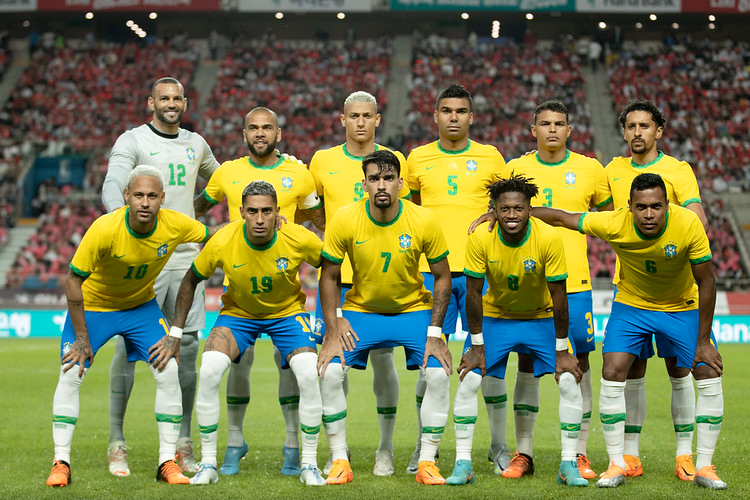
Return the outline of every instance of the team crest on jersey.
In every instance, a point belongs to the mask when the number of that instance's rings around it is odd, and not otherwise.
[[[525,274],[531,274],[535,273],[537,265],[536,261],[528,256],[523,262],[524,270]]]
[[[671,259],[677,256],[677,247],[674,243],[670,242],[664,247],[664,252],[667,259]]]
[[[287,191],[291,190],[293,183],[293,179],[287,176],[286,176],[281,179],[282,184],[282,188],[286,191]]]
[[[195,150],[192,146],[188,146],[186,149],[187,158],[191,161],[194,161],[197,157],[196,151]]]
[[[63,345],[62,350],[62,354],[63,356],[69,352],[72,347],[72,343],[68,342],[65,342]]]
[[[157,255],[158,257],[162,257],[166,255],[168,250],[168,245],[165,243],[158,247],[157,251]]]
[[[317,334],[321,334],[322,330],[324,326],[324,322],[322,318],[316,318],[315,324],[314,331]]]
[[[566,187],[574,187],[577,177],[575,173],[571,171],[567,171],[564,176],[564,180]]]
[[[276,266],[278,270],[283,272],[287,270],[289,266],[289,259],[283,256],[276,259]]]
[[[476,172],[478,167],[478,165],[476,161],[472,160],[467,160],[466,165],[466,170],[469,172]]]
[[[408,234],[405,233],[399,236],[399,245],[401,249],[406,250],[410,249],[412,242],[412,237]]]

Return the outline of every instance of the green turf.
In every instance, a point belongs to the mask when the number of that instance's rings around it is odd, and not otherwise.
[[[404,470],[415,443],[414,372],[403,371],[403,351],[395,354],[401,379],[401,391],[396,434],[396,476],[378,479],[370,473],[379,435],[374,400],[370,386],[371,372],[350,371],[348,434],[355,476],[354,483],[338,487],[306,488],[296,479],[279,475],[284,428],[277,401],[277,377],[268,341],[258,343],[252,375],[252,397],[244,430],[251,450],[237,477],[221,478],[217,485],[197,487],[155,484],[158,441],[153,409],[154,382],[149,370],[142,363],[137,367],[135,385],[125,425],[132,475],[128,478],[114,478],[107,473],[108,413],[107,377],[113,348],[111,343],[101,350],[81,390],[81,412],[72,447],[73,484],[63,489],[50,489],[44,485],[52,460],[51,404],[58,373],[58,341],[47,339],[0,339],[0,385],[2,392],[0,438],[0,499],[45,498],[85,499],[260,498],[408,498],[413,499],[534,498],[713,498],[721,494],[728,498],[750,498],[748,462],[750,443],[741,422],[749,422],[750,404],[744,382],[750,379],[750,345],[725,345],[721,347],[726,367],[725,390],[725,419],[715,461],[722,478],[730,484],[727,492],[712,492],[678,481],[673,474],[674,439],[669,408],[669,386],[663,363],[656,360],[650,364],[647,386],[648,411],[641,444],[645,475],[615,490],[569,489],[555,484],[559,455],[558,394],[551,375],[541,382],[541,408],[535,431],[535,476],[517,480],[506,480],[494,475],[486,458],[489,436],[487,422],[482,403],[474,443],[474,465],[477,483],[462,487],[428,487],[417,484]],[[597,473],[606,466],[606,456],[596,409],[599,376],[594,377],[595,406],[589,453]],[[454,456],[454,436],[450,419],[442,445],[440,463],[446,476],[450,474]],[[219,456],[223,456],[226,433],[226,415],[223,407],[219,437]],[[507,377],[511,402],[515,365],[513,360]],[[593,373],[599,373],[601,359],[597,352],[592,358]],[[513,447],[513,422],[509,411],[508,444]],[[327,458],[327,446],[324,439],[320,446],[321,466]],[[454,358],[457,362],[461,345],[452,343]],[[198,440],[197,423],[193,418],[193,438]],[[458,379],[453,375],[453,390]]]

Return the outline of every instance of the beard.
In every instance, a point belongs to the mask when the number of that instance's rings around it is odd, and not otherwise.
[[[157,119],[166,124],[172,125],[179,124],[183,115],[184,110],[178,110],[176,118],[172,119],[165,116],[165,109],[160,109],[155,107],[154,110]]]
[[[385,200],[381,200],[376,197],[373,200],[375,207],[383,209],[385,208],[389,208],[393,203],[392,199],[390,195],[386,193],[389,199]]]
[[[277,143],[274,139],[273,141],[268,142],[267,146],[263,149],[256,149],[255,145],[251,142],[246,142],[248,149],[253,155],[261,158],[265,158],[272,154],[276,148]]]

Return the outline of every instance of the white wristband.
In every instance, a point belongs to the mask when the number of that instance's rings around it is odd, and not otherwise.
[[[341,318],[343,317],[342,309],[341,308],[337,308],[336,311],[336,317]]]
[[[440,338],[441,338],[442,334],[442,328],[438,326],[428,326],[427,331],[427,337]]]
[[[567,337],[565,338],[556,338],[556,351],[567,351],[568,349],[568,339]]]
[[[484,345],[483,336],[483,332],[478,332],[480,333],[472,333],[470,334],[471,338],[471,344],[474,345]]]
[[[168,335],[169,336],[181,339],[183,335],[183,328],[178,327],[174,326],[171,326]]]

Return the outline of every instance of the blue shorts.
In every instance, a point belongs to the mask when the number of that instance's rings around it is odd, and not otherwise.
[[[644,344],[652,344],[652,336],[656,337],[657,345],[669,345],[677,360],[677,366],[691,369],[693,365],[698,336],[699,314],[697,309],[685,311],[671,312],[645,310],[614,301],[610,318],[607,324],[602,351],[603,353],[616,352],[626,352],[638,356],[644,351]],[[711,341],[716,347],[716,341],[712,332]]]
[[[653,341],[644,342],[642,347],[641,352],[637,354],[637,359],[642,360],[648,360],[654,356],[655,352],[653,345]],[[670,345],[669,355],[667,355],[667,347],[663,346],[659,351],[659,355],[663,358],[676,356],[671,349]],[[618,289],[616,284],[613,293],[613,299],[612,303],[615,304],[615,299],[617,295]],[[605,329],[606,332],[606,326]]]
[[[412,370],[417,369],[422,366],[424,358],[424,350],[427,337],[427,328],[430,324],[432,310],[417,311],[397,314],[384,314],[356,312],[344,310],[343,315],[349,322],[352,328],[357,334],[359,338],[353,351],[345,352],[346,365],[358,369],[366,369],[370,349],[376,349],[403,346],[405,351],[407,369]],[[431,356],[428,361],[428,367],[441,367],[439,361]],[[336,357],[331,361],[340,363],[340,359]]]
[[[568,335],[571,342],[575,347],[575,352],[579,354],[591,352],[596,349],[593,321],[592,291],[587,291],[572,293],[568,293],[569,328]]]
[[[555,373],[556,367],[555,337],[554,318],[548,318],[525,320],[505,319],[483,316],[483,332],[485,347],[486,375],[504,379],[509,353],[514,352],[528,354],[532,357],[534,369],[534,376],[539,377],[548,373]],[[466,339],[463,352],[468,351],[471,346],[471,339],[469,334]],[[474,369],[476,373],[481,374],[480,369]]]
[[[84,312],[91,347],[94,356],[108,340],[117,335],[121,335],[124,339],[127,353],[128,361],[132,362],[140,360],[148,362],[149,357],[148,350],[169,332],[168,324],[155,298],[139,306],[129,309],[118,311],[107,311],[103,312],[91,311]],[[69,313],[65,321],[61,338],[61,360],[75,341],[75,334]],[[88,360],[85,367],[89,366]]]
[[[320,299],[320,291],[318,288],[318,293],[316,299],[316,307],[314,331],[313,336],[318,344],[322,344],[322,339],[325,333],[325,323],[323,317],[322,307]],[[345,300],[345,293],[352,289],[352,284],[341,284],[341,293],[340,304],[343,304]]]
[[[263,333],[268,334],[281,354],[282,369],[288,368],[287,357],[296,349],[303,347],[310,347],[316,350],[316,345],[309,319],[309,313],[299,313],[295,315],[281,318],[262,320],[256,320],[220,314],[214,324],[214,328],[223,327],[230,329],[239,348],[240,355],[233,362],[238,363],[242,355],[249,346],[253,345],[258,337]]]
[[[468,320],[466,314],[466,279],[465,275],[461,274],[452,278],[452,287],[451,296],[444,320],[442,330],[447,339],[449,335],[456,333],[457,320],[460,314],[463,331],[468,331]],[[434,278],[432,273],[422,273],[426,289],[432,292],[434,288]],[[482,293],[484,295],[489,287],[486,279]]]

